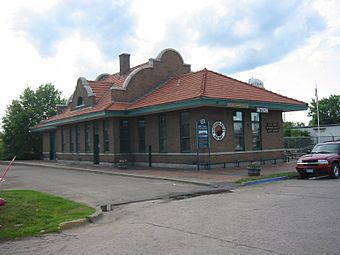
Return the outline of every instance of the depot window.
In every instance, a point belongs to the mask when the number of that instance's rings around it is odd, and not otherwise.
[[[130,151],[130,129],[129,120],[125,119],[120,121],[120,152],[123,153],[129,153]]]
[[[244,129],[243,112],[241,111],[234,111],[233,118],[234,140],[234,150],[237,151],[244,151]]]
[[[260,150],[261,148],[261,132],[260,117],[260,113],[254,112],[252,112],[251,115],[251,121],[252,139],[252,149],[255,150]]]
[[[85,126],[85,152],[90,152],[91,150],[91,127],[89,123],[86,123]]]
[[[109,136],[109,120],[107,119],[106,118],[103,122],[103,138],[104,152],[108,152],[109,150],[110,143]]]
[[[138,122],[138,151],[141,153],[145,153],[145,119],[139,119]]]
[[[162,153],[167,152],[167,124],[166,117],[165,115],[161,115],[160,117],[159,115],[159,152],[161,152]]]
[[[75,138],[76,142],[75,140],[76,146],[76,152],[79,153],[80,151],[80,130],[78,124],[75,126],[75,136],[76,134]]]
[[[69,133],[70,147],[70,152],[74,152],[74,127],[70,127],[69,129]]]
[[[64,127],[61,127],[61,151],[64,152],[65,152],[65,132],[64,134],[65,130],[64,132]]]
[[[182,112],[180,115],[180,140],[181,152],[190,152],[190,127],[189,116],[189,112]]]
[[[77,102],[77,106],[82,106],[84,104],[83,99],[84,98],[80,96],[79,98],[78,96]]]

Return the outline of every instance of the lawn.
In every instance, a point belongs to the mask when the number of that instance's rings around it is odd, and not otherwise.
[[[22,237],[58,231],[59,224],[63,222],[77,219],[81,219],[95,212],[95,209],[60,197],[51,195],[44,193],[28,190],[8,190],[6,191],[0,191],[0,197],[7,200],[7,204],[0,207],[0,240],[6,240],[18,237]]]

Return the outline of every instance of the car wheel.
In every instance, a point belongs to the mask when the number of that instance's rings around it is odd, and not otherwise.
[[[309,175],[305,173],[299,173],[301,179],[309,179]]]
[[[333,163],[332,165],[331,172],[329,176],[331,177],[329,178],[335,179],[339,177],[339,164],[337,163]]]

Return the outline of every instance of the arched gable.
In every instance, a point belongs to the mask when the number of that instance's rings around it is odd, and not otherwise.
[[[122,87],[118,88],[113,86],[111,89],[112,101],[121,101],[130,102],[136,100],[147,93],[154,88],[175,76],[190,72],[190,65],[184,64],[183,58],[176,50],[172,49],[165,49],[158,54],[157,58],[153,59],[151,58],[147,64],[140,67],[131,72],[126,79]]]

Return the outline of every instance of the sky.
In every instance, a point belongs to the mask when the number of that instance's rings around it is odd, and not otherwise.
[[[155,58],[159,52],[166,48],[176,49],[183,57],[185,62],[191,64],[192,72],[206,68],[245,82],[250,78],[262,79],[265,89],[308,103],[315,97],[315,89],[317,85],[319,99],[340,94],[340,0],[287,0],[283,1],[261,0],[173,0],[169,1],[155,0],[66,0],[13,0],[2,3],[0,10],[0,33],[1,37],[0,58],[1,77],[0,108],[0,119],[5,115],[6,109],[14,99],[18,99],[26,87],[34,89],[43,84],[51,83],[62,93],[62,97],[68,98],[73,94],[79,76],[93,81],[100,73],[115,73],[119,71],[118,55],[122,53],[131,53],[131,66],[146,62],[150,58]],[[284,113],[284,120],[309,123],[308,111]]]

